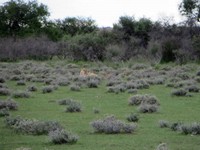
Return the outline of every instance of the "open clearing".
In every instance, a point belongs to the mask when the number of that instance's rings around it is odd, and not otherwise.
[[[167,65],[154,65],[127,63],[128,64],[78,63],[74,64],[63,61],[53,62],[38,62],[26,61],[17,63],[1,63],[0,66],[1,89],[8,89],[10,94],[0,94],[0,100],[5,102],[8,98],[12,98],[18,105],[18,109],[9,111],[10,116],[14,117],[19,116],[28,119],[35,119],[41,121],[57,121],[65,130],[70,131],[78,135],[79,138],[76,144],[55,144],[51,143],[47,135],[37,135],[23,134],[5,125],[5,117],[0,117],[0,150],[23,149],[27,149],[37,150],[42,149],[47,150],[64,150],[68,149],[73,150],[83,149],[88,150],[134,150],[154,150],[161,143],[166,143],[168,148],[174,150],[196,150],[200,149],[199,135],[193,134],[183,134],[181,130],[173,131],[169,128],[159,128],[159,120],[165,120],[171,123],[179,122],[189,124],[196,122],[199,123],[200,101],[199,85],[200,79],[200,67],[196,64],[190,64],[179,66],[173,64]],[[124,122],[130,124],[135,124],[137,127],[133,132],[128,134],[122,133],[116,134],[96,133],[90,124],[93,121],[104,118],[112,115]],[[156,97],[159,103],[157,112],[147,113],[141,113],[138,106],[129,105],[129,98],[135,95],[144,95],[145,93]],[[66,105],[59,105],[58,101],[63,99],[73,99],[81,104],[81,112],[66,112]],[[29,86],[33,86],[38,90],[34,92],[29,92],[30,98],[17,98],[15,95],[17,91],[22,91],[26,92]],[[127,121],[127,116],[135,112],[139,117],[139,121],[132,123]],[[185,90],[186,94],[171,94],[181,89]],[[80,72],[84,67],[88,72],[84,75],[80,76]],[[45,92],[45,88],[52,88],[49,92]],[[89,73],[93,74],[90,77]]]

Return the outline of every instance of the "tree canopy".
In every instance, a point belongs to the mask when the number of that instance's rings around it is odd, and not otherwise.
[[[0,34],[6,36],[22,36],[26,34],[33,33],[37,33],[39,29],[41,29],[44,23],[49,15],[48,8],[46,5],[42,4],[37,4],[39,3],[35,0],[26,2],[22,0],[12,0],[5,3],[1,6],[0,7]]]

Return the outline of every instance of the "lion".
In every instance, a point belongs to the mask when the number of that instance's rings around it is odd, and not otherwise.
[[[82,70],[81,68],[80,75],[80,76],[85,77],[86,77],[90,76],[91,78],[91,76],[96,77],[97,77],[97,74],[94,73],[87,70],[88,69],[83,68]]]

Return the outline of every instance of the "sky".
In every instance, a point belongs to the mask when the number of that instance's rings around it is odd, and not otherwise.
[[[42,3],[48,6],[50,14],[51,14],[50,19],[63,19],[67,17],[88,17],[94,19],[99,27],[112,27],[113,24],[118,22],[120,16],[133,16],[137,19],[144,17],[148,18],[154,21],[161,20],[163,20],[163,18],[170,18],[176,23],[180,22],[183,18],[181,17],[179,12],[178,10],[178,6],[182,0],[36,0],[40,3]],[[0,5],[4,2],[9,1],[7,0],[0,0]]]

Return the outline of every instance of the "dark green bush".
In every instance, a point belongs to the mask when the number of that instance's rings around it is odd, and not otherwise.
[[[103,60],[104,58],[105,46],[104,39],[100,36],[94,33],[90,33],[90,34],[77,35],[73,37],[70,41],[70,50],[72,54],[72,58],[76,60],[83,60],[90,61]]]

